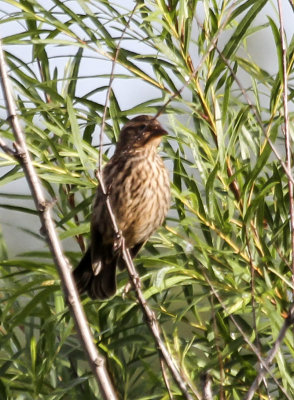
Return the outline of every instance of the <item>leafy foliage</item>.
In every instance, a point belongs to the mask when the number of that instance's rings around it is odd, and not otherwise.
[[[86,246],[92,200],[96,185],[93,172],[98,160],[99,132],[111,67],[119,39],[126,28],[119,50],[107,115],[104,139],[104,161],[110,156],[121,125],[132,115],[161,112],[160,118],[171,133],[162,150],[171,174],[174,201],[165,227],[161,228],[138,257],[137,264],[144,286],[144,293],[156,313],[170,350],[195,386],[200,389],[202,376],[211,376],[214,399],[241,399],[247,392],[259,369],[258,356],[247,343],[253,342],[264,359],[274,345],[288,312],[293,290],[288,178],[274,150],[284,159],[281,46],[278,21],[270,17],[261,25],[256,21],[266,5],[266,1],[144,0],[120,6],[112,1],[63,1],[5,0],[1,18],[1,32],[8,32],[3,41],[28,145],[48,199],[54,201],[53,212],[60,237],[68,246],[67,256],[75,266]],[[33,227],[23,235],[30,235],[35,243],[32,250],[11,259],[1,235],[1,272],[0,399],[100,399],[98,389],[91,376],[60,289],[57,273],[41,234]],[[132,293],[123,301],[122,291],[129,278],[124,270],[118,277],[119,292],[108,302],[83,300],[86,313],[100,350],[105,356],[117,391],[122,399],[168,399],[155,346]],[[293,336],[289,330],[266,378],[254,398],[294,398],[294,347]],[[31,215],[37,213],[17,187],[23,174],[15,159],[3,152],[0,161],[2,170],[1,208]],[[275,46],[278,63],[275,71],[260,67],[250,54],[250,41],[263,30]],[[288,38],[287,67],[289,82],[289,102],[293,101],[293,38]],[[9,143],[14,139],[4,116],[0,122],[1,135]],[[10,195],[5,188],[11,182],[15,183],[15,196]],[[177,388],[172,386],[174,398],[182,398]],[[129,16],[136,5],[130,24]]]

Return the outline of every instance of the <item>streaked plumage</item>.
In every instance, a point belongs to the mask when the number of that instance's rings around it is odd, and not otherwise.
[[[156,151],[162,136],[166,133],[156,119],[143,115],[131,120],[123,127],[113,156],[103,170],[104,183],[109,195],[111,206],[119,228],[125,239],[126,245],[130,250],[133,258],[144,243],[163,222],[170,204],[170,191],[168,174],[160,157]],[[99,186],[94,202],[91,223],[91,244],[74,273],[78,289],[80,293],[87,291],[91,298],[108,298],[116,292],[116,281],[115,277],[116,265],[123,269],[124,265],[121,255],[120,249],[114,250],[115,235],[105,203],[105,198]]]

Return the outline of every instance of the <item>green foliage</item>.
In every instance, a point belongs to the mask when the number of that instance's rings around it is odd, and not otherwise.
[[[144,294],[157,315],[170,350],[194,385],[200,390],[201,377],[207,373],[212,377],[213,399],[242,399],[259,371],[258,357],[247,342],[253,342],[264,359],[272,348],[287,315],[293,291],[288,179],[267,138],[283,157],[282,52],[277,19],[270,17],[262,25],[256,20],[263,11],[267,1],[140,0],[128,27],[131,8],[111,1],[61,1],[5,0],[0,20],[7,60],[29,149],[48,199],[54,201],[52,210],[60,238],[71,247],[66,256],[76,265],[86,244],[91,206],[96,184],[93,172],[97,165],[99,132],[111,67],[119,39],[126,28],[117,59],[104,136],[104,161],[110,155],[121,126],[127,118],[137,114],[155,114],[162,109],[160,118],[171,134],[161,149],[171,173],[173,205],[166,223],[149,242],[136,261],[143,282]],[[0,399],[98,399],[99,394],[75,332],[68,308],[63,299],[56,270],[41,234],[33,228],[26,232],[36,243],[32,250],[11,259],[2,234],[0,238],[1,267]],[[122,299],[123,288],[129,280],[124,270],[118,274],[118,293],[107,302],[83,300],[84,307],[100,351],[105,355],[110,373],[121,399],[168,399],[156,349],[133,293]],[[267,377],[256,393],[254,398],[287,398],[294,398],[294,340],[289,329]],[[37,212],[17,188],[23,173],[15,160],[2,151],[0,161],[2,170],[0,206],[8,213],[12,210],[33,217]],[[276,49],[277,68],[274,72],[259,65],[250,54],[250,41],[262,30]],[[287,68],[290,85],[289,101],[293,102],[293,38],[288,38]],[[10,144],[13,138],[2,108],[1,135]],[[15,196],[9,194],[5,185],[15,182]],[[182,398],[176,386],[171,383],[174,399]]]

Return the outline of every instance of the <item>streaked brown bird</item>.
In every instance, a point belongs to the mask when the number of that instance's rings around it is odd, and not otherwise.
[[[170,188],[168,174],[162,160],[156,151],[163,135],[167,134],[158,121],[150,116],[142,115],[131,119],[121,130],[114,154],[103,170],[103,179],[114,215],[119,229],[125,239],[125,245],[129,248],[131,256],[134,258],[142,246],[159,226],[163,223],[170,204]],[[116,267],[123,269],[125,265],[120,248],[116,248],[116,240],[111,220],[105,202],[105,196],[99,186],[95,197],[91,222],[91,243],[78,266],[74,271],[74,275],[79,293],[88,292],[89,297],[104,299],[114,295],[116,290]]]

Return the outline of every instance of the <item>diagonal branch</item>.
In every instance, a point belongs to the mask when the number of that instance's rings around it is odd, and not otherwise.
[[[289,312],[288,317],[285,321],[283,326],[275,343],[266,360],[263,359],[257,347],[251,342],[249,338],[240,325],[237,320],[229,311],[218,292],[214,287],[205,270],[202,267],[202,273],[209,285],[213,294],[216,298],[223,309],[227,314],[248,345],[255,354],[256,355],[261,366],[260,371],[261,374],[260,381],[262,381],[265,371],[269,374],[284,395],[286,399],[291,400],[291,399],[285,390],[271,372],[269,366],[267,362],[268,357],[271,363],[273,359],[280,346],[288,328],[294,323],[294,305],[291,306]],[[246,398],[245,396],[244,400],[251,400],[252,397]]]
[[[139,275],[136,270],[128,248],[125,247],[125,241],[118,228],[114,214],[112,210],[109,197],[100,172],[96,170],[96,176],[98,180],[105,198],[106,206],[116,235],[120,240],[122,250],[122,254],[133,286],[136,293],[136,296],[153,337],[161,357],[162,357],[169,369],[175,381],[187,400],[192,400],[193,398],[188,391],[189,386],[193,392],[197,399],[201,400],[201,395],[194,389],[181,372],[176,361],[167,349],[163,340],[162,340],[160,328],[154,313],[148,305],[141,289],[141,283]]]
[[[87,356],[90,366],[100,388],[101,393],[104,400],[117,400],[117,396],[111,382],[108,372],[106,368],[104,359],[98,352],[91,333],[82,307],[79,298],[71,272],[71,267],[68,261],[64,256],[50,211],[50,206],[46,200],[40,183],[36,173],[26,144],[24,135],[16,112],[16,108],[6,69],[4,54],[1,41],[0,42],[0,72],[3,90],[7,108],[8,118],[11,124],[15,139],[15,158],[18,160],[22,167],[31,191],[42,225],[42,229],[45,233],[48,244],[58,270],[61,280],[65,296],[72,314],[78,334]],[[5,145],[1,147],[5,150]]]
[[[273,347],[269,353],[267,358],[262,362],[269,366],[273,361],[274,358],[279,350],[283,340],[289,327],[294,324],[294,304],[290,308],[288,316],[285,321],[279,333],[278,337],[275,342]],[[265,368],[261,365],[257,376],[251,386],[244,399],[245,400],[251,400],[262,381],[265,374],[267,372]]]
[[[192,397],[189,393],[188,388],[190,387],[196,398],[200,400],[201,396],[194,387],[188,382],[186,377],[181,372],[176,361],[168,351],[161,336],[160,327],[154,313],[150,308],[145,299],[141,287],[140,278],[136,270],[128,249],[125,246],[125,242],[118,227],[103,180],[102,169],[102,150],[103,136],[108,105],[114,77],[114,72],[120,49],[121,43],[125,35],[127,29],[131,21],[137,6],[136,4],[131,13],[120,38],[118,42],[115,54],[113,59],[109,82],[102,119],[100,134],[100,141],[99,146],[100,150],[99,157],[98,169],[96,172],[96,177],[99,182],[102,191],[105,197],[105,201],[115,234],[119,237],[122,248],[122,252],[130,278],[136,293],[136,295],[152,335],[159,351],[161,366],[162,364],[163,377],[169,393],[169,397],[171,394],[168,384],[167,376],[164,372],[163,365],[163,361],[165,362],[178,386],[187,400],[192,400]]]

